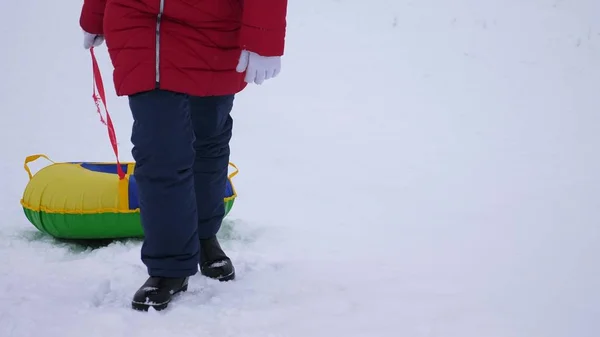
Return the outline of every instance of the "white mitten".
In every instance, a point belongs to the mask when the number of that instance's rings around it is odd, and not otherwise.
[[[84,47],[85,49],[89,49],[93,46],[94,47],[96,47],[100,45],[104,42],[104,38],[102,35],[92,34],[88,33],[84,31]]]
[[[271,57],[266,57],[250,51],[243,50],[240,57],[236,70],[241,73],[246,71],[245,81],[248,83],[262,84],[265,80],[276,77],[279,73],[281,69],[281,57],[277,56]]]

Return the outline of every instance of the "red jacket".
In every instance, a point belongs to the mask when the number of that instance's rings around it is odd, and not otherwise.
[[[242,48],[266,56],[283,56],[286,22],[287,0],[84,0],[80,20],[81,28],[88,33],[104,35],[109,54],[114,67],[113,77],[117,96],[128,95],[157,88],[200,96],[224,95],[237,93],[245,87],[244,75],[235,71]]]

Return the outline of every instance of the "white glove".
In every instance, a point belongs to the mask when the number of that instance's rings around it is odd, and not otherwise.
[[[84,31],[84,47],[85,49],[89,49],[93,46],[94,47],[96,47],[100,45],[104,42],[104,38],[102,35],[92,34],[88,33]]]
[[[236,69],[239,73],[246,71],[245,81],[248,83],[262,84],[265,80],[276,77],[280,73],[281,67],[281,57],[277,56],[271,57],[266,57],[250,51],[243,50],[240,56],[239,62]]]

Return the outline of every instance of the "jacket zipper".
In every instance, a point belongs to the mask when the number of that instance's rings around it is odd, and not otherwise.
[[[155,64],[156,78],[155,77],[156,84],[156,88],[159,89],[160,79],[160,31],[162,16],[164,9],[165,0],[160,0],[158,18],[157,16],[156,35],[156,48],[155,52],[156,60]]]

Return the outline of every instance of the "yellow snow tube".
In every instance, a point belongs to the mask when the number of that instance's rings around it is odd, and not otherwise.
[[[143,231],[140,221],[137,188],[133,174],[135,162],[121,163],[121,168],[125,175],[125,179],[118,179],[117,163],[101,162],[71,162],[55,163],[43,154],[29,155],[25,160],[24,167],[30,178],[22,197],[21,204],[27,218],[37,229],[54,237],[66,239],[103,239],[143,237]],[[225,193],[225,215],[229,214],[237,195],[231,179],[238,173],[237,165],[229,163],[236,170],[228,176]],[[41,169],[33,176],[28,164],[40,158],[48,159],[52,164]]]

